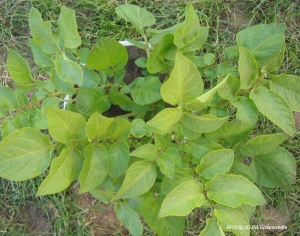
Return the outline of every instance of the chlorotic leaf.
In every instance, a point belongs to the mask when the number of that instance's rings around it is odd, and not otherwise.
[[[175,164],[171,157],[167,156],[169,155],[162,154],[161,157],[156,159],[156,162],[158,166],[159,167],[161,172],[166,176],[171,179],[174,177],[175,168]]]
[[[57,108],[53,108],[49,107],[46,111],[47,119],[49,127],[49,132],[52,138],[62,143],[67,143],[76,140],[80,140],[84,138],[85,136],[85,132],[86,122],[85,118],[81,115],[77,113],[65,110],[62,110]]]
[[[207,192],[207,197],[211,200],[215,201],[216,203],[235,208],[239,206],[243,203],[251,205],[262,205],[266,203],[266,201],[263,196],[261,192],[256,185],[255,185],[249,180],[242,176],[230,174],[217,174],[213,179],[206,183],[205,188]]]
[[[189,180],[180,184],[180,185],[174,188],[165,198],[162,203],[160,212],[158,217],[175,216],[185,216],[191,212],[194,208],[199,207],[203,204],[204,199],[203,190],[202,184],[193,180]]]
[[[214,219],[207,219],[206,222],[206,227],[201,232],[199,236],[212,236],[210,235],[219,236],[225,236],[224,232],[223,232],[222,228],[217,220],[218,219],[212,218]]]
[[[124,140],[128,137],[131,131],[131,123],[127,120],[121,117],[116,117],[118,118],[115,118],[111,125],[109,135],[109,137],[113,139]]]
[[[152,161],[156,159],[157,151],[157,149],[155,145],[151,144],[145,144],[141,146],[134,150],[130,153],[130,156],[133,156],[141,158],[147,160]]]
[[[21,181],[35,177],[40,175],[45,172],[49,165],[51,160],[50,151],[53,147],[50,142],[49,137],[43,134],[34,128],[23,128],[9,135],[3,139],[0,143],[0,176],[7,179],[15,181]]]
[[[281,96],[274,92],[264,87],[259,87],[259,88],[252,90],[250,94],[250,97],[254,102],[259,111],[285,132],[290,135],[294,135],[296,131],[295,126],[293,115],[291,110],[288,104]]]
[[[104,145],[99,145],[101,144],[96,145],[92,143],[85,147],[83,151],[84,161],[82,169],[80,173],[79,178],[80,185],[79,194],[84,193],[96,187],[101,184],[104,179],[107,175],[109,168],[109,159],[107,150]]]
[[[38,196],[57,193],[66,189],[71,183],[76,178],[77,178],[82,167],[83,159],[80,153],[76,151],[74,147],[62,150],[59,156],[54,158],[51,164],[50,171],[48,175],[44,181],[43,181],[38,190],[37,195]]]
[[[108,175],[113,178],[116,178],[122,175],[125,171],[126,170],[130,160],[129,152],[129,148],[127,142],[123,141],[117,141],[109,146],[108,150],[109,156],[109,170]]]
[[[155,166],[153,163],[146,161],[137,161],[131,165],[127,172],[123,183],[121,187],[115,196],[113,197],[112,201],[114,201],[123,198],[131,198],[139,196],[148,191],[153,185],[157,176]]]

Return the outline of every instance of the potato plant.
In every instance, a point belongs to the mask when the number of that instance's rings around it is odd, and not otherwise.
[[[79,182],[79,194],[89,192],[101,202],[114,204],[116,215],[133,236],[143,235],[142,217],[153,231],[162,236],[183,236],[186,216],[196,208],[207,208],[210,212],[206,221],[206,227],[199,235],[224,235],[225,230],[237,235],[250,235],[250,219],[258,205],[267,204],[260,187],[272,188],[292,184],[295,179],[296,164],[294,158],[287,150],[280,146],[288,137],[296,134],[293,111],[300,111],[300,77],[288,74],[276,74],[284,58],[285,46],[285,24],[256,25],[241,31],[236,35],[236,44],[225,49],[223,58],[216,58],[215,54],[204,49],[209,32],[208,28],[200,25],[198,16],[191,3],[187,3],[184,22],[165,29],[154,29],[156,20],[153,14],[137,6],[128,4],[117,7],[116,14],[131,24],[141,35],[144,41],[128,40],[137,47],[145,50],[146,57],[140,57],[135,63],[141,68],[143,76],[135,78],[129,83],[123,82],[128,56],[126,48],[114,39],[102,37],[91,49],[81,46],[81,39],[78,33],[74,10],[63,6],[54,31],[51,22],[43,21],[38,9],[32,8],[29,13],[29,24],[32,37],[28,40],[37,68],[34,74],[27,61],[16,50],[10,49],[7,61],[7,68],[13,81],[13,87],[0,87],[1,140],[0,145],[0,177],[15,181],[22,181],[48,173],[37,192],[37,196],[52,194],[65,190],[74,181]],[[268,120],[277,126],[271,133],[260,135],[252,134],[256,124]],[[116,106],[123,111],[117,116],[107,115]]]

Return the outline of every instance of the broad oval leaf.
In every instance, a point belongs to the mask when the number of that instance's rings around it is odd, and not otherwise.
[[[174,216],[185,216],[189,214],[194,208],[199,207],[203,204],[204,199],[203,188],[202,184],[194,180],[190,180],[180,184],[180,185],[174,188],[165,198],[162,203],[160,212],[159,213],[159,217]]]
[[[177,108],[166,108],[160,112],[153,118],[149,121],[148,120],[147,125],[151,127],[151,131],[158,134],[163,135],[171,131],[174,125],[181,119],[182,115],[182,110]]]
[[[188,102],[194,99],[200,95],[203,89],[203,82],[200,74],[194,64],[187,58],[179,52],[177,52],[176,55],[174,68],[171,73],[170,77],[168,79],[161,87],[160,93],[164,101],[173,105],[177,105],[184,102]]]
[[[109,137],[113,139],[124,140],[128,137],[131,131],[131,123],[127,120],[121,117],[116,117],[118,118],[115,118],[111,125],[109,135]]]
[[[252,90],[250,94],[250,98],[254,101],[256,106],[260,112],[285,132],[290,135],[294,135],[296,131],[295,127],[294,118],[291,110],[287,102],[279,95],[275,92],[271,91],[264,87],[259,87],[259,88]]]
[[[119,5],[115,10],[116,14],[122,18],[129,22],[142,34],[144,33],[144,27],[153,25],[157,22],[153,14],[146,10],[135,5],[129,4]]]
[[[127,142],[123,141],[119,141],[110,145],[108,149],[109,157],[109,170],[108,175],[113,178],[116,178],[124,174],[125,170],[126,170],[130,160],[130,158],[129,153],[130,155],[129,148]]]
[[[84,160],[82,169],[79,176],[80,187],[79,192],[81,194],[86,192],[95,188],[102,183],[102,182],[107,175],[109,168],[109,159],[107,150],[104,145],[99,145],[101,144],[96,145],[92,143],[85,147],[83,151]]]
[[[236,98],[237,94],[240,90],[240,79],[230,74],[227,76],[227,80],[226,82],[222,87],[222,89],[220,89],[217,91],[219,96],[224,99],[226,99],[230,101],[234,100]],[[223,83],[223,80],[222,81]]]
[[[121,187],[117,193],[112,199],[112,201],[114,201],[123,198],[133,198],[141,195],[149,190],[153,185],[157,176],[155,166],[152,162],[144,161],[137,161],[131,165],[127,172],[123,183]]]
[[[26,83],[31,82],[33,78],[32,79],[30,68],[28,63],[23,57],[19,55],[20,54],[12,49],[9,49],[9,52],[7,60],[7,68],[12,80],[18,83]]]
[[[70,185],[73,180],[78,177],[79,174],[82,167],[83,159],[80,153],[73,147],[62,150],[59,156],[54,158],[51,164],[50,171],[48,175],[44,181],[43,181],[38,190],[37,195],[38,196],[57,193],[62,191],[66,189]]]
[[[206,227],[201,232],[199,236],[225,236],[225,235],[222,228],[219,223],[217,219],[213,218],[214,219],[207,219],[206,222]]]
[[[157,149],[155,145],[151,144],[144,144],[131,152],[130,155],[131,156],[139,157],[140,158],[151,161],[155,160],[157,155]]]
[[[229,149],[221,149],[219,150],[215,150],[210,152],[204,156],[201,160],[200,164],[197,166],[196,171],[201,176],[207,179],[212,179],[215,175],[228,172],[231,168],[233,163],[234,158],[234,154],[233,150]]]
[[[246,97],[239,96],[239,97],[232,101],[232,105],[236,107],[237,108],[236,117],[236,118],[240,120],[253,126],[255,125],[258,119],[258,110],[256,107],[255,103],[250,98]]]
[[[174,177],[175,168],[175,164],[171,157],[168,156],[163,153],[160,157],[156,159],[156,162],[162,173],[163,174],[167,177],[171,179]]]
[[[50,54],[45,54],[47,53],[43,52],[42,48],[34,42],[34,40],[29,38],[28,41],[29,44],[33,55],[35,64],[42,68],[47,67],[53,65],[52,59]]]
[[[251,205],[262,205],[267,203],[263,196],[261,192],[256,185],[255,185],[250,181],[244,177],[238,175],[228,174],[217,174],[213,179],[206,183],[205,188],[207,192],[207,197],[211,200],[215,201],[216,203],[235,208],[239,206],[244,203]]]
[[[54,108],[49,107],[46,111],[47,119],[49,127],[49,132],[52,138],[62,143],[66,143],[71,142],[75,140],[80,140],[84,138],[85,136],[85,132],[86,122],[85,118],[81,115],[77,113],[65,110]]]
[[[295,159],[288,151],[281,147],[277,147],[272,151],[264,155],[259,155],[252,158],[251,165],[254,165],[257,173],[257,183],[263,186],[272,188],[292,184],[294,183],[296,174],[296,164]]]
[[[9,135],[3,139],[0,143],[0,176],[7,179],[15,181],[21,181],[35,177],[40,175],[45,172],[49,165],[51,160],[50,151],[54,146],[51,144],[48,136],[43,134],[34,128],[23,128]]]
[[[10,111],[15,111],[15,110],[19,109],[20,106],[16,91],[8,87],[2,86],[0,86],[0,104],[3,108],[4,109]]]
[[[146,133],[147,132],[146,128],[146,124],[144,120],[139,118],[135,118],[137,119],[134,119],[131,125],[131,133],[134,137],[138,138],[142,138]]]

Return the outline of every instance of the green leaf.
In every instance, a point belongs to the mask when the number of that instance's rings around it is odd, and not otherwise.
[[[237,60],[239,56],[239,49],[238,45],[233,45],[235,46],[226,47],[224,51],[225,57],[225,59],[226,61],[231,60]]]
[[[161,86],[161,95],[164,101],[173,105],[178,105],[184,102],[188,102],[194,99],[199,96],[203,89],[203,82],[201,76],[193,63],[179,52],[176,52],[175,65],[168,80]]]
[[[90,70],[85,67],[82,67],[83,73],[83,82],[81,87],[85,87],[90,88],[98,86],[99,83],[102,83],[101,78],[101,72],[99,75],[94,71]]]
[[[83,79],[83,72],[81,68],[77,63],[70,60],[63,54],[64,55],[60,55],[56,56],[54,63],[56,72],[60,79],[64,81],[65,82],[69,82],[73,84],[82,85]]]
[[[186,9],[186,13],[185,20],[182,26],[178,27],[175,32],[174,35],[174,44],[180,49],[184,48],[185,51],[195,51],[200,49],[205,43],[207,39],[208,35],[208,28],[206,27],[201,27],[200,25],[198,16],[194,9],[192,4],[189,2],[187,5]]]
[[[222,63],[217,66],[217,74],[221,76],[229,75],[229,74],[234,77],[237,77],[238,75],[238,70],[232,65],[224,63]]]
[[[200,96],[193,100],[185,104],[185,108],[190,111],[199,111],[207,107],[207,106],[212,100],[216,92],[226,84],[228,76],[227,77],[214,87]]]
[[[259,155],[267,154],[275,148],[285,140],[286,140],[287,136],[287,135],[279,133],[276,134],[264,135],[257,136],[250,139],[245,145],[240,148],[243,155],[246,156],[251,157]]]
[[[292,184],[295,182],[296,170],[296,166],[295,159],[288,151],[280,147],[278,147],[270,152],[264,155],[259,155],[252,158],[251,165],[254,165],[258,174],[257,177],[257,183],[263,186],[272,188]]]
[[[89,117],[95,113],[95,112],[102,113],[106,111],[111,107],[111,103],[107,95],[105,90],[101,87],[96,87],[92,88],[80,88],[77,94],[76,99],[76,104],[79,111],[83,116],[88,117]]]
[[[1,127],[1,131],[2,139],[3,139],[9,135],[19,130],[19,129],[13,118],[9,118],[5,120],[2,123]]]
[[[158,77],[154,77],[148,76],[150,77],[144,77],[136,78],[135,81],[135,85],[131,88],[130,92],[133,100],[136,103],[140,105],[145,105],[153,103],[161,99],[160,93],[161,83]]]
[[[160,204],[157,198],[156,198],[151,194],[147,194],[144,198],[140,208],[141,213],[147,224],[148,225],[149,225],[152,230],[160,236],[182,236],[183,234],[185,222],[185,217],[171,216],[167,217],[159,218]]]
[[[21,56],[20,56],[18,52],[14,51],[13,49],[9,49],[9,52],[7,60],[7,68],[12,80],[18,83],[27,83],[32,81],[33,80],[28,62]]]
[[[295,126],[293,115],[291,110],[287,102],[279,95],[275,92],[271,91],[264,87],[260,87],[250,92],[250,97],[254,102],[259,111],[285,132],[290,135],[294,135],[296,131]]]
[[[109,137],[113,139],[124,140],[126,140],[130,133],[131,129],[131,123],[127,120],[121,117],[117,117],[113,122],[111,125],[110,130]]]
[[[220,89],[217,91],[219,96],[224,99],[226,99],[230,101],[234,100],[236,98],[237,94],[240,90],[240,80],[234,76],[232,75],[228,75],[226,83],[222,86],[222,89]],[[218,81],[220,85],[221,82]]]
[[[3,105],[0,105],[0,118],[1,118],[7,115],[7,111],[1,106]]]
[[[80,36],[78,34],[77,30],[77,26],[75,14],[75,10],[62,6],[58,21],[59,35],[60,38],[63,42],[64,48],[76,48],[80,46],[81,42]]]
[[[129,148],[127,142],[123,141],[117,141],[109,146],[108,150],[109,156],[109,170],[108,175],[113,178],[116,178],[122,175],[126,170],[130,160],[129,152]]]
[[[231,102],[233,106],[237,107],[236,118],[240,120],[253,126],[255,125],[258,119],[258,111],[255,104],[252,100],[247,97],[242,97],[240,96]]]
[[[212,53],[207,53],[203,55],[204,63],[208,66],[212,65],[213,63],[214,65],[215,59],[215,55]]]
[[[39,187],[37,194],[39,196],[61,192],[67,188],[75,178],[77,178],[80,172],[82,165],[83,159],[80,153],[73,148],[68,148],[63,150],[62,150],[59,156],[54,158],[51,164],[50,171],[46,178]]]
[[[85,131],[87,138],[88,136],[89,141],[91,141],[95,139],[102,140],[108,137],[109,137],[110,126],[114,120],[113,118],[108,118],[104,116],[97,112],[95,112],[88,120],[86,125],[86,129]]]
[[[189,168],[176,168],[175,171],[173,179],[167,178],[169,177],[164,177],[162,182],[161,185],[161,192],[166,195],[170,193],[174,188],[185,182],[189,180],[193,180],[193,170]]]
[[[10,111],[14,111],[18,109],[19,107],[19,102],[18,100],[16,91],[8,87],[2,86],[0,86],[0,105],[6,110]]]
[[[239,141],[248,135],[251,131],[251,125],[247,123],[243,123],[239,121],[235,120],[227,122],[225,124],[218,129],[214,131],[205,134],[206,138],[213,142],[217,142],[217,143],[225,141],[231,143],[237,142]]]
[[[238,70],[240,74],[241,85],[240,85],[242,89],[248,89],[254,81],[258,79],[259,77],[259,69],[255,59],[251,52],[245,48],[241,46],[239,46],[239,53]]]
[[[120,204],[115,205],[115,211],[118,218],[121,222],[126,228],[132,236],[141,236],[143,233],[143,226],[141,222],[140,218],[137,212],[133,211],[128,205],[129,204],[122,203],[118,203]]]
[[[149,73],[154,74],[159,72],[165,68],[166,64],[164,54],[169,51],[174,47],[173,41],[174,37],[172,34],[165,34],[152,49],[147,61],[147,69]]]
[[[156,159],[156,162],[158,166],[159,167],[161,172],[166,176],[171,179],[174,177],[175,167],[174,160],[173,162],[172,158],[166,155],[162,154],[161,157]]]
[[[217,174],[213,179],[206,183],[205,188],[207,192],[207,197],[212,200],[219,204],[222,204],[226,206],[235,208],[239,206],[243,203],[251,205],[262,205],[267,203],[257,186],[244,177],[238,175],[228,174]]]
[[[214,218],[212,219],[207,219],[206,222],[206,227],[201,232],[199,236],[213,236],[211,235],[218,236],[225,236],[224,232],[223,231],[221,226],[220,226],[218,221]]]
[[[51,160],[50,151],[53,147],[50,141],[48,136],[43,134],[34,128],[24,128],[11,134],[4,138],[0,143],[0,177],[15,181],[21,181],[35,177],[40,175],[45,172],[49,165]]]
[[[285,99],[292,110],[300,112],[300,77],[298,76],[286,74],[282,74],[280,75],[272,75],[270,78],[271,81],[270,86],[271,90],[275,92]]]
[[[162,135],[163,135],[171,131],[174,125],[181,119],[182,115],[182,111],[181,109],[173,108],[166,108],[158,113],[156,116],[149,121],[147,123],[148,126],[150,126],[151,130],[155,133]]]
[[[206,179],[212,179],[215,175],[228,172],[231,168],[233,163],[234,158],[234,154],[233,150],[229,149],[222,149],[218,150],[215,150],[210,152],[204,156],[201,160],[200,164],[197,166],[196,171],[201,176],[205,178]]]
[[[71,141],[79,140],[83,139],[85,136],[85,132],[86,122],[85,118],[81,115],[77,113],[65,110],[54,108],[49,107],[46,111],[47,119],[49,127],[49,132],[52,138],[59,142],[64,143],[73,142]]]
[[[153,185],[157,176],[155,166],[153,163],[146,161],[137,161],[131,165],[127,172],[123,183],[121,187],[117,193],[112,199],[112,201],[114,201],[123,198],[133,198],[141,195],[149,190]]]
[[[41,47],[44,52],[48,54],[52,54],[58,52],[59,50],[57,37],[52,34],[51,30],[52,26],[50,22],[42,20],[41,15],[37,9],[33,7],[32,7],[29,13],[29,25],[31,33],[33,37],[34,42]]]
[[[107,76],[112,70],[117,71],[118,71],[124,67],[127,63],[128,59],[128,54],[126,49],[123,45],[116,41],[112,39],[108,38],[100,38],[102,39],[98,40],[94,47],[90,52],[87,59],[87,63],[88,67],[104,72]]]
[[[53,69],[50,74],[50,80],[54,87],[58,92],[62,92],[62,93],[71,95],[76,93],[74,87],[74,85],[70,82],[63,81],[58,75],[55,69]]]
[[[110,99],[111,101],[114,105],[127,106],[131,105],[133,102],[129,97],[124,94],[120,92],[119,91],[117,87],[112,87],[109,92]]]
[[[248,217],[246,213],[241,207],[235,208],[233,208],[218,204],[218,205],[215,206],[214,213],[217,217],[220,222],[221,227],[226,231],[232,232],[237,236],[249,236],[250,234],[250,223]]]
[[[157,149],[155,145],[149,143],[141,146],[131,152],[130,155],[131,156],[139,157],[140,158],[151,161],[155,160],[157,155]]]
[[[138,118],[136,119],[134,119],[131,125],[131,133],[134,137],[139,138],[143,138],[141,137],[145,136],[146,132],[147,132],[146,128],[146,124],[143,119]]]
[[[197,132],[205,133],[214,131],[215,130],[222,126],[228,119],[228,117],[220,118],[214,116],[210,114],[206,114],[201,116],[197,116],[191,113],[185,112],[183,115],[182,120],[183,124],[188,128]]]
[[[182,163],[181,162],[181,156],[179,152],[178,148],[177,148],[173,146],[174,147],[170,146],[172,147],[168,147],[162,154],[162,158],[163,156],[167,156],[172,159],[175,164],[180,167],[181,167]]]
[[[281,48],[277,55],[268,61],[268,63],[264,69],[268,72],[272,72],[277,71],[280,67],[284,59],[286,46],[286,43],[283,41]]]
[[[116,14],[122,18],[129,22],[133,25],[133,27],[137,29],[139,33],[143,34],[144,32],[144,27],[153,25],[157,22],[153,14],[146,10],[135,5],[127,4],[126,4],[118,6],[115,10]]]
[[[29,38],[28,41],[29,44],[32,52],[33,54],[35,64],[43,68],[43,67],[47,67],[53,65],[52,59],[50,54],[46,54],[39,45],[37,45],[34,41],[34,40]]]
[[[284,37],[285,25],[283,24],[271,24],[267,25],[259,24],[261,25],[256,25],[248,28],[239,32],[236,36],[236,40],[238,45],[242,46],[247,49],[252,53],[256,60],[259,67],[260,68],[274,62],[273,61],[274,57],[278,57],[281,53],[283,43],[285,39]]]
[[[199,207],[203,204],[204,198],[203,192],[203,188],[202,184],[193,180],[189,180],[180,184],[180,185],[174,188],[165,198],[162,203],[160,212],[158,217],[175,216],[185,216],[191,212],[194,208]]]
[[[234,165],[232,169],[234,174],[239,175],[241,175],[245,177],[251,181],[251,182],[256,183],[257,181],[257,172],[255,168],[255,166],[250,164],[249,166],[246,164],[239,162]]]
[[[86,192],[95,188],[102,183],[102,182],[107,175],[109,168],[109,158],[107,150],[104,146],[100,144],[96,145],[93,143],[85,147],[83,151],[84,160],[82,169],[80,173],[79,178],[80,185],[79,194],[85,193]]]

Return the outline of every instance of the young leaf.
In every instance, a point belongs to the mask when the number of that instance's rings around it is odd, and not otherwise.
[[[212,53],[206,53],[205,55],[204,53],[203,60],[204,58],[204,63],[208,66],[212,65],[213,63],[214,65],[215,59],[215,55]]]
[[[62,150],[59,156],[54,158],[51,164],[50,171],[46,178],[39,187],[37,194],[39,196],[61,192],[67,188],[75,178],[77,178],[79,174],[82,167],[83,159],[80,153],[73,148],[69,148]]]
[[[153,185],[157,176],[155,166],[154,164],[148,161],[137,161],[131,165],[127,172],[123,183],[121,187],[117,193],[112,199],[112,201],[114,201],[123,198],[133,198],[141,195],[149,190]]]
[[[224,232],[223,232],[222,228],[217,220],[218,219],[212,218],[214,219],[207,219],[206,222],[206,227],[201,232],[199,236],[212,236],[210,235],[219,236],[225,236]]]
[[[187,4],[186,11],[186,15],[185,20],[183,25],[177,28],[174,35],[174,44],[180,49],[184,48],[184,50],[189,51],[195,51],[200,49],[205,43],[207,39],[208,35],[208,28],[200,26],[199,19],[197,14],[194,9],[192,4],[190,2]]]
[[[118,6],[115,10],[116,14],[122,18],[129,22],[137,29],[139,33],[144,34],[144,27],[153,25],[157,22],[153,14],[146,10],[135,5],[127,4],[126,4]]]
[[[276,134],[264,135],[257,136],[250,139],[244,146],[240,148],[241,151],[244,156],[252,157],[254,156],[267,154],[275,148],[285,140],[286,140],[287,136],[287,135],[279,133]]]
[[[250,223],[248,217],[246,213],[241,207],[235,208],[233,208],[218,204],[217,206],[216,204],[214,211],[214,215],[217,216],[217,217],[220,222],[221,227],[226,231],[232,232],[236,235],[243,236],[249,236],[250,234]],[[243,228],[239,227],[233,227],[235,226],[242,226]]]
[[[80,46],[81,42],[80,36],[78,34],[77,30],[77,26],[75,14],[75,10],[62,6],[58,21],[59,35],[60,38],[63,42],[63,48],[76,48]]]
[[[256,60],[259,67],[260,68],[267,65],[272,62],[273,58],[279,56],[282,49],[282,46],[284,42],[284,38],[285,24],[271,24],[267,25],[259,24],[261,25],[256,25],[248,28],[239,32],[236,37],[237,44],[246,48],[252,53]]]
[[[161,172],[166,176],[171,179],[173,179],[175,170],[175,166],[174,162],[171,157],[170,157],[166,155],[162,154],[161,157],[156,159],[156,162],[158,166],[159,167]]]
[[[203,204],[204,198],[203,192],[203,188],[202,184],[194,180],[190,180],[180,184],[180,185],[174,188],[165,198],[162,203],[160,212],[159,213],[159,217],[174,216],[185,216],[191,212],[194,208],[199,207]]]
[[[128,205],[129,204],[122,203],[120,203],[115,205],[115,211],[118,218],[121,222],[128,230],[132,236],[141,236],[143,233],[143,226],[141,222],[140,218],[137,212],[133,211]]]
[[[31,82],[33,78],[32,79],[30,68],[27,61],[21,56],[20,56],[18,52],[14,51],[13,49],[9,49],[9,52],[7,60],[7,68],[12,80],[18,83],[26,83]]]
[[[146,128],[146,124],[143,119],[138,118],[136,119],[134,119],[131,125],[131,133],[134,137],[138,138],[142,138],[146,133],[147,132]]]
[[[51,31],[51,23],[47,21],[43,21],[39,12],[36,8],[32,7],[29,13],[29,25],[31,33],[31,34],[35,43],[41,47],[44,52],[48,54],[52,54],[57,52],[59,51],[58,42],[58,41]]]
[[[228,174],[217,174],[213,179],[206,183],[205,188],[207,192],[207,197],[211,200],[215,201],[216,203],[235,208],[239,206],[243,203],[251,205],[262,205],[266,203],[266,201],[257,186],[244,177],[238,175]]]
[[[129,136],[131,129],[131,123],[127,120],[121,117],[117,117],[112,123],[110,129],[109,137],[113,139],[124,140]]]
[[[11,134],[4,138],[0,144],[0,176],[7,179],[15,181],[21,181],[35,177],[43,174],[50,164],[51,159],[50,152],[53,146],[50,142],[49,137],[43,134],[34,128],[23,128]]]
[[[259,155],[252,158],[251,165],[255,165],[256,170],[257,174],[257,183],[263,186],[272,188],[292,184],[294,183],[296,174],[296,166],[295,159],[288,151],[281,147],[277,147],[272,151],[264,155]]]
[[[100,144],[96,145],[92,143],[85,147],[83,151],[84,161],[82,169],[80,173],[79,178],[80,185],[79,194],[81,194],[93,189],[102,183],[102,182],[107,175],[109,168],[109,160],[108,153],[105,147],[106,146],[104,146]]]
[[[164,101],[173,105],[177,105],[184,102],[188,102],[194,99],[199,96],[203,89],[203,82],[200,74],[195,66],[189,59],[184,56],[179,52],[176,52],[175,65],[168,80],[161,86],[161,95]]]
[[[162,135],[163,135],[171,131],[174,125],[181,119],[182,115],[182,110],[177,108],[166,108],[160,112],[153,118],[149,121],[147,123],[148,126],[150,126],[151,130],[155,133]]]
[[[183,234],[185,222],[185,217],[171,216],[160,218],[159,219],[160,204],[157,198],[156,198],[151,194],[147,194],[144,198],[140,208],[141,213],[143,217],[152,230],[160,236],[182,236]]]
[[[125,171],[126,170],[130,160],[129,152],[129,148],[127,142],[123,141],[119,141],[110,145],[108,149],[109,157],[109,170],[108,175],[113,178],[116,178],[122,175]]]
[[[256,61],[254,57],[249,50],[241,46],[239,48],[239,53],[238,70],[240,74],[241,85],[240,85],[242,89],[248,89],[254,81],[258,79],[259,73],[259,69],[257,65]]]
[[[87,63],[88,67],[104,72],[107,76],[111,71],[112,70],[117,71],[124,67],[127,63],[128,59],[128,54],[126,49],[123,45],[116,41],[112,39],[108,38],[101,38],[90,52],[87,59]]]
[[[77,113],[65,110],[54,108],[49,107],[46,111],[47,119],[49,127],[49,132],[52,138],[59,142],[64,143],[72,142],[72,141],[76,140],[80,140],[84,138],[85,136],[85,132],[86,122],[85,118],[81,115]]]
[[[111,125],[114,120],[113,118],[108,118],[104,116],[97,112],[95,112],[88,120],[86,125],[86,129],[85,131],[87,138],[88,136],[89,141],[91,141],[95,139],[102,140],[108,137],[110,128]]]
[[[286,74],[283,74],[279,75],[272,75],[270,78],[271,81],[270,86],[271,90],[275,92],[280,95],[280,96],[286,100],[291,109],[291,110],[300,112],[300,77],[298,76]]]
[[[182,123],[188,128],[197,132],[205,133],[210,132],[216,130],[224,124],[228,119],[228,117],[220,118],[214,116],[210,114],[206,114],[201,116],[197,116],[191,113],[185,112],[183,115],[182,119]]]
[[[135,80],[135,84],[130,91],[133,101],[139,105],[145,105],[153,103],[161,99],[160,93],[161,83],[158,77],[147,76],[149,77],[144,77],[136,78]]]
[[[157,149],[155,145],[151,144],[144,144],[131,152],[130,155],[131,156],[139,157],[140,158],[151,161],[155,160],[157,155]]]
[[[77,94],[76,99],[76,104],[79,111],[83,116],[88,117],[89,117],[95,113],[95,112],[102,113],[106,111],[111,107],[111,103],[107,95],[106,96],[106,91],[101,87],[95,87],[93,88],[80,88]]]
[[[259,88],[252,90],[250,94],[250,97],[254,102],[259,111],[285,132],[290,135],[294,135],[296,131],[295,126],[293,115],[291,110],[287,102],[279,95],[275,92],[271,91],[264,87],[259,87]]]
[[[69,82],[73,84],[82,85],[83,79],[83,72],[81,68],[77,63],[70,60],[63,54],[64,55],[60,55],[56,56],[54,63],[57,74],[60,78],[62,80],[66,82]]]
[[[255,125],[258,119],[258,111],[255,104],[252,100],[247,97],[244,97],[240,96],[231,102],[233,106],[237,107],[236,118],[240,120],[253,126]]]
[[[222,89],[220,89],[217,91],[219,96],[224,99],[231,101],[235,99],[240,89],[240,80],[234,76],[230,74],[229,74],[227,78],[227,79],[226,83],[222,86]],[[221,82],[218,81],[220,85]],[[223,80],[222,81],[223,83]]]
[[[234,158],[234,154],[233,150],[229,149],[222,149],[218,150],[215,150],[210,152],[204,156],[201,160],[200,164],[197,166],[196,171],[201,176],[205,178],[206,179],[212,179],[215,175],[228,172],[231,168],[233,163]]]

